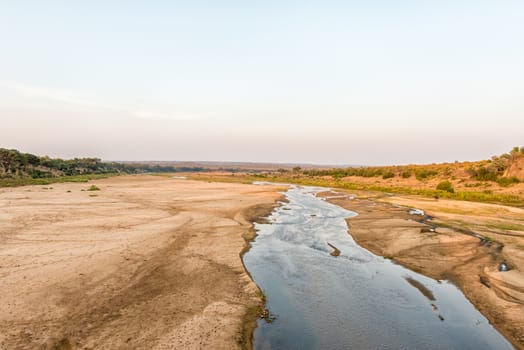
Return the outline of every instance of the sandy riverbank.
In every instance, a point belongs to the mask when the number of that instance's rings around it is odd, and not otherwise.
[[[244,318],[258,306],[260,301],[256,287],[245,271],[239,255],[246,243],[244,238],[252,235],[251,219],[269,214],[279,196],[273,187],[190,181],[152,176],[130,176],[112,178],[93,182],[101,191],[86,191],[91,184],[66,183],[43,186],[30,186],[0,190],[0,293],[2,301],[0,311],[0,349],[114,349],[118,348],[165,349],[177,348],[192,349],[236,349],[250,342],[245,333]]]
[[[386,197],[377,202],[377,198],[363,198],[349,199],[347,194],[325,192],[320,195],[325,197],[344,195],[338,198],[329,198],[330,202],[356,212],[358,216],[347,220],[350,233],[355,240],[362,246],[376,254],[387,257],[415,271],[436,279],[447,279],[453,281],[464,293],[467,297],[516,348],[524,350],[524,241],[524,233],[517,230],[501,231],[501,227],[519,228],[516,223],[524,217],[524,210],[520,209],[479,203],[441,200],[437,201],[414,197]],[[437,217],[428,223],[437,226],[435,232],[430,231],[431,226],[418,222],[422,217],[409,214],[406,206],[424,209],[431,215]],[[493,239],[487,241],[468,235],[451,228],[438,227],[449,222],[462,230],[473,229]],[[499,263],[506,260],[513,269],[508,272],[499,272],[497,268]],[[466,225],[472,223],[473,227]]]

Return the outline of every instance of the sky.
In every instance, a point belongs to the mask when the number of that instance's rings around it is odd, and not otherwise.
[[[524,0],[371,0],[367,1],[345,0],[298,1],[290,0],[238,1],[115,1],[0,0],[0,146],[36,154],[66,158],[92,156],[108,160],[191,160],[373,165],[419,163],[486,159],[524,144]]]

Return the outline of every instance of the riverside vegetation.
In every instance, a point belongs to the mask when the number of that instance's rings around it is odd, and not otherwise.
[[[452,280],[476,307],[519,349],[524,349],[524,305],[522,292],[524,288],[524,208],[524,148],[515,148],[510,153],[477,162],[459,162],[440,164],[325,169],[290,166],[264,171],[244,165],[243,172],[218,169],[171,167],[174,172],[186,171],[185,177],[204,180],[200,182],[179,180],[171,175],[120,177],[95,181],[92,187],[76,184],[58,184],[53,187],[1,189],[0,194],[4,200],[4,209],[14,215],[25,216],[18,222],[11,217],[3,227],[5,238],[14,233],[19,234],[27,227],[31,235],[36,224],[34,214],[38,212],[43,221],[40,229],[47,235],[49,222],[61,229],[64,206],[59,205],[52,211],[60,214],[51,215],[40,205],[56,205],[50,200],[62,195],[77,210],[85,210],[90,221],[96,213],[104,231],[108,220],[105,216],[108,203],[119,203],[126,211],[134,207],[122,202],[124,198],[146,200],[147,206],[156,205],[160,210],[153,210],[146,220],[165,212],[169,218],[180,211],[172,204],[174,196],[193,198],[192,191],[198,186],[207,197],[205,202],[198,201],[198,210],[209,208],[201,203],[215,203],[217,194],[227,199],[227,203],[247,205],[246,198],[263,187],[207,182],[237,182],[268,181],[325,186],[339,189],[337,194],[328,190],[325,195],[335,204],[360,214],[350,220],[351,234],[359,244],[376,254],[389,258],[429,277]],[[156,164],[142,164],[106,162],[93,158],[65,160],[34,156],[11,150],[0,149],[0,186],[10,186],[87,180],[94,178],[130,173],[163,172],[171,170]],[[419,223],[409,213],[409,208],[423,209],[430,219]],[[12,275],[27,283],[25,266]],[[239,191],[241,200],[230,201],[227,191]],[[267,204],[272,205],[276,198],[270,197],[280,189],[274,187],[267,195]],[[19,244],[36,244],[50,241],[20,239]],[[122,217],[127,226],[134,214],[122,211]],[[500,262],[506,262],[511,271],[498,272]],[[82,330],[92,321],[88,319],[74,326]],[[208,245],[199,240],[195,248],[199,252]],[[154,262],[164,262],[166,255],[162,252]],[[20,249],[20,260],[25,261],[28,255]],[[250,208],[261,200],[254,198],[246,208]],[[246,304],[251,309],[260,310],[259,304]],[[150,284],[132,283],[138,288],[146,288]],[[115,232],[120,232],[120,222],[114,222]],[[135,190],[137,184],[143,187],[138,196]],[[84,336],[78,333],[73,338],[83,341]],[[192,275],[190,280],[200,284],[197,276]],[[143,213],[136,212],[137,218],[143,218]],[[79,243],[82,249],[92,246]],[[207,231],[203,231],[207,242],[209,238]],[[238,257],[238,246],[232,256]],[[165,281],[159,270],[159,281]],[[127,336],[112,341],[131,339]],[[210,242],[209,247],[214,247],[217,242]],[[246,224],[253,221],[250,214]],[[218,242],[226,242],[221,235]],[[221,226],[230,231],[232,226]],[[30,252],[39,250],[30,246]],[[127,228],[120,233],[129,234]],[[89,206],[82,206],[87,199]],[[92,205],[99,205],[94,212]],[[49,301],[47,292],[42,294]],[[160,191],[151,191],[152,186]]]
[[[515,147],[508,153],[487,160],[472,162],[460,162],[436,164],[391,166],[356,167],[323,169],[303,169],[297,166],[291,170],[283,169],[271,172],[249,172],[242,174],[207,174],[194,176],[198,178],[207,177],[211,180],[220,181],[242,181],[247,182],[261,180],[327,187],[349,190],[371,191],[409,195],[419,195],[428,197],[492,203],[521,207],[524,207],[524,147]]]
[[[59,158],[51,158],[47,156],[38,156],[33,154],[20,152],[15,150],[0,148],[0,187],[9,187],[27,185],[44,185],[52,183],[69,182],[86,182],[90,180],[105,178],[116,175],[125,174],[157,173],[174,172],[198,172],[210,170],[203,167],[194,167],[138,163],[103,162],[98,158],[77,158],[64,160]]]
[[[32,184],[42,185],[60,182],[82,182],[122,174],[161,173],[183,172],[190,173],[207,173],[196,177],[229,182],[248,182],[256,180],[262,180],[339,188],[349,190],[362,190],[401,194],[408,194],[471,201],[495,203],[514,206],[524,206],[524,147],[515,147],[510,152],[482,161],[416,165],[333,168],[283,168],[267,171],[254,170],[247,167],[219,169],[220,173],[209,174],[215,169],[198,166],[180,166],[145,163],[104,162],[97,158],[76,158],[67,160],[36,155],[0,148],[0,187],[18,186]]]
[[[524,279],[524,148],[515,148],[510,152],[486,161],[380,167],[358,167],[339,169],[282,169],[272,172],[246,172],[242,174],[225,173],[207,174],[189,174],[190,178],[213,182],[241,182],[264,181],[330,187],[333,191],[326,191],[326,198],[334,204],[359,213],[357,217],[348,219],[351,235],[358,244],[378,255],[386,257],[412,270],[435,279],[452,281],[493,325],[506,336],[517,349],[524,349],[524,303],[523,299]],[[418,217],[410,214],[409,208],[421,209],[427,216]],[[510,271],[502,272],[498,269],[503,262],[510,266]]]

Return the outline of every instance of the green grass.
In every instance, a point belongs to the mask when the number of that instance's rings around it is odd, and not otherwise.
[[[249,175],[243,176],[215,176],[211,175],[205,176],[199,176],[197,175],[193,176],[190,174],[186,176],[188,179],[195,180],[210,182],[234,183],[250,184],[255,181],[273,181],[272,178],[265,178],[254,176]]]
[[[453,193],[441,190],[410,188],[410,187],[378,185],[374,184],[361,184],[339,181],[341,180],[331,180],[320,178],[288,177],[274,177],[274,181],[317,186],[329,187],[353,190],[362,190],[401,194],[416,195],[431,197],[437,196],[442,198],[478,202],[494,203],[522,207],[524,203],[523,199],[518,196],[514,195],[491,193],[472,191],[457,191]]]
[[[35,179],[31,178],[6,178],[0,179],[0,187],[13,187],[31,185],[47,185],[55,183],[64,183],[69,182],[84,183],[90,180],[102,179],[114,176],[118,176],[120,174],[114,173],[110,174],[101,174],[83,175],[67,176],[51,178],[39,178]]]
[[[497,229],[507,231],[524,231],[524,225],[515,224],[509,223],[504,223],[494,222],[487,225],[485,225],[489,228],[493,229]]]
[[[518,207],[524,207],[524,200],[520,197],[516,195],[494,193],[490,191],[459,191],[451,192],[434,189],[425,189],[397,186],[392,186],[376,184],[366,184],[349,182],[334,178],[330,179],[319,177],[299,175],[269,175],[265,174],[259,175],[258,174],[238,176],[238,175],[233,176],[215,175],[210,174],[206,176],[188,176],[189,179],[212,182],[216,182],[243,183],[248,184],[254,181],[263,181],[313,186],[328,187],[342,190],[363,191],[369,191],[396,194],[411,195],[416,195],[433,198],[435,197],[458,200],[477,202],[499,204]]]
[[[451,192],[434,189],[425,189],[397,186],[392,186],[376,184],[367,184],[348,182],[338,179],[329,179],[321,177],[306,176],[300,175],[289,176],[281,175],[273,175],[219,176],[210,175],[205,177],[195,176],[190,178],[197,180],[215,182],[223,182],[250,183],[254,181],[264,181],[286,183],[313,186],[328,187],[338,189],[361,191],[369,191],[408,195],[418,195],[428,197],[435,197],[458,200],[477,202],[500,204],[519,207],[524,207],[524,200],[516,195],[494,193],[490,191],[461,191]]]

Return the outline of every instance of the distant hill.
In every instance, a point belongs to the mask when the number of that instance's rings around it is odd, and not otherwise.
[[[421,195],[437,199],[441,197],[454,199],[504,204],[524,207],[524,147],[515,147],[510,152],[481,161],[444,163],[436,164],[337,168],[331,169],[295,169],[291,172],[276,174],[255,174],[256,177],[267,181],[284,182],[329,187],[351,190],[364,190],[394,193]]]
[[[311,176],[329,176],[336,178],[356,177],[389,179],[396,178],[408,179],[413,177],[420,181],[435,178],[444,178],[452,180],[462,180],[491,181],[498,182],[503,185],[507,185],[512,182],[516,183],[524,181],[524,147],[514,147],[511,152],[503,154],[499,156],[494,156],[488,160],[472,162],[462,162],[416,165],[381,166],[363,167],[353,167],[332,169],[312,170],[306,170],[302,171],[303,174]]]

